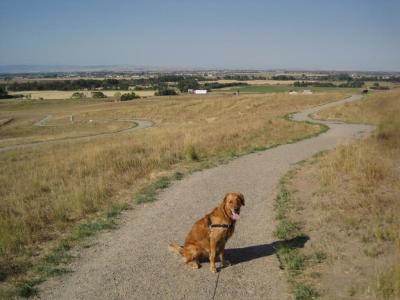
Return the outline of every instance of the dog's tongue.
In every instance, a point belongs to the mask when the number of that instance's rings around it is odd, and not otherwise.
[[[232,212],[232,219],[235,220],[239,220],[240,219],[240,215],[234,212]]]

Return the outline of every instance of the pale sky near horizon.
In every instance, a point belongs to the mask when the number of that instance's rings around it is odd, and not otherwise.
[[[314,1],[310,0],[252,1],[207,0],[203,1],[181,0],[166,1],[158,0],[114,0],[34,0],[0,0],[0,64],[93,65],[135,65],[177,67],[230,68],[246,68],[269,69],[275,68],[300,69],[375,70],[400,71],[400,1],[392,0],[375,1],[369,0],[326,0]]]

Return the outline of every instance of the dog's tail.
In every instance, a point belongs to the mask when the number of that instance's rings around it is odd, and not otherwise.
[[[181,256],[183,255],[183,249],[184,249],[183,247],[176,244],[176,243],[172,243],[168,246],[168,250],[177,254]]]

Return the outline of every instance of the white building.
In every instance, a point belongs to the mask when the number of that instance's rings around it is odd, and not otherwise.
[[[203,89],[201,90],[194,90],[194,94],[203,95],[208,93],[208,91]]]

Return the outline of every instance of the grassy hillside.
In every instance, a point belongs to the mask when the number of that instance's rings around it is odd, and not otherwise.
[[[337,297],[341,299],[398,299],[400,295],[400,214],[400,192],[400,118],[400,89],[369,95],[364,101],[334,108],[318,113],[318,117],[376,124],[378,129],[370,138],[352,144],[340,146],[335,150],[321,156],[298,171],[289,184],[294,204],[300,210],[292,213],[293,222],[304,224],[303,231],[311,236],[309,247],[304,252],[305,257],[316,250],[324,254],[326,261],[321,265],[311,265],[303,275],[303,281],[313,284],[325,300]]]
[[[342,98],[342,94],[323,93],[312,95],[302,95],[294,98],[288,95],[280,94],[236,96],[232,95],[157,97],[122,103],[104,103],[72,100],[0,102],[0,110],[10,116],[15,116],[21,127],[15,134],[30,137],[24,130],[24,123],[30,129],[33,120],[50,111],[55,115],[68,111],[93,119],[110,118],[146,118],[157,122],[155,127],[127,134],[87,141],[73,141],[57,145],[44,145],[30,149],[0,153],[0,271],[4,277],[23,272],[47,251],[45,245],[61,236],[81,220],[89,218],[116,204],[130,203],[135,192],[161,175],[170,174],[178,170],[192,170],[206,167],[237,156],[319,132],[319,126],[289,122],[280,117],[290,112],[300,110],[306,107]],[[1,131],[14,130],[11,123],[2,127]],[[149,189],[150,195],[158,187]]]

